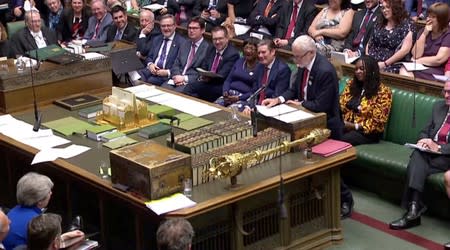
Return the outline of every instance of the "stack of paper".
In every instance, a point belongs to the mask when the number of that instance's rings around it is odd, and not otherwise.
[[[309,113],[284,104],[283,104],[268,108],[267,106],[257,105],[256,107],[258,112],[263,115],[268,117],[272,117],[278,120],[282,121],[286,123],[290,123],[302,120],[313,117],[313,115]]]
[[[145,202],[146,206],[158,215],[159,215],[180,209],[194,206],[197,204],[196,203],[180,193],[179,193],[174,194],[174,195],[157,200],[149,201],[150,202]]]

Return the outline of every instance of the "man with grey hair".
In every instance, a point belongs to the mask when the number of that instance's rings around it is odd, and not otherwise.
[[[0,250],[5,250],[5,248],[2,243],[3,239],[8,235],[9,229],[10,221],[6,215],[4,214],[2,210],[0,210]]]
[[[34,9],[25,13],[25,21],[26,27],[25,27],[14,34],[11,39],[11,43],[13,47],[15,55],[22,55],[26,52],[32,50],[45,47],[53,44],[57,44],[57,38],[55,32],[51,32],[48,28],[41,24],[41,17],[38,11]]]
[[[140,27],[139,34],[136,40],[136,51],[137,55],[141,60],[145,60],[150,52],[152,48],[151,46],[151,42],[153,38],[161,33],[159,28],[155,27],[154,22],[155,18],[153,12],[148,9],[141,9],[140,13],[139,18]]]
[[[11,221],[9,233],[3,242],[6,250],[10,250],[19,245],[27,244],[27,226],[30,220],[38,215],[42,214],[44,208],[46,208],[48,204],[52,194],[53,183],[49,177],[33,172],[29,172],[19,179],[17,185],[16,196],[18,204],[8,212],[8,217]]]
[[[157,231],[157,245],[159,250],[190,250],[192,246],[192,239],[194,236],[194,231],[191,224],[186,219],[180,218],[176,218],[174,219],[169,219],[163,222],[159,227]]]
[[[102,0],[93,0],[91,3],[92,16],[88,19],[88,27],[85,33],[83,38],[88,40],[88,43],[93,40],[96,41],[102,41],[102,42],[106,41],[108,28],[113,21],[111,14],[107,12],[107,8],[105,2]]]
[[[327,114],[327,126],[331,131],[331,138],[339,139],[343,132],[343,122],[340,114],[339,107],[338,78],[334,67],[325,57],[316,52],[315,42],[312,38],[306,35],[302,35],[295,39],[292,45],[292,51],[294,56],[294,60],[297,65],[297,73],[292,79],[290,88],[279,97],[267,99],[263,101],[263,105],[271,107],[284,102],[302,106],[307,109],[314,112],[323,112]]]

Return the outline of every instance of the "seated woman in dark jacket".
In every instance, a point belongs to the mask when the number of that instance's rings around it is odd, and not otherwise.
[[[255,80],[255,72],[256,66],[258,62],[257,53],[257,45],[259,41],[255,38],[251,37],[244,42],[243,53],[243,57],[237,60],[225,81],[223,87],[223,96],[217,99],[215,102],[216,103],[223,106],[228,106],[235,103],[239,105],[241,110],[245,104],[246,99],[252,94],[252,88],[254,84]]]
[[[87,30],[88,24],[88,20],[91,15],[90,8],[85,4],[84,0],[71,0],[71,8],[65,9],[61,17],[60,26],[59,28],[62,35],[62,42],[69,42],[75,40],[82,39],[85,31]]]

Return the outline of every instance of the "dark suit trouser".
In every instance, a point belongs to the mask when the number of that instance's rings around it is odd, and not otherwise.
[[[402,207],[406,208],[411,200],[411,189],[415,190],[419,192],[423,192],[425,183],[427,177],[432,174],[444,172],[450,169],[450,157],[436,154],[422,152],[418,150],[414,150],[410,157],[410,160],[408,164],[406,182],[405,190],[403,194],[402,203]]]
[[[203,82],[196,82],[189,84],[187,84],[182,93],[211,102],[213,102],[222,95],[223,85],[224,84],[220,84],[208,82],[209,83]]]

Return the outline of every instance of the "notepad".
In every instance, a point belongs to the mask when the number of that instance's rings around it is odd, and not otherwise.
[[[312,147],[312,152],[316,154],[318,154],[325,157],[328,157],[352,147],[352,145],[346,142],[341,141],[332,139],[329,139],[317,145]]]
[[[175,194],[158,200],[148,201],[150,202],[145,202],[146,206],[158,215],[159,215],[180,209],[188,207],[196,206],[196,202],[193,201],[182,194],[181,193],[177,193]]]

